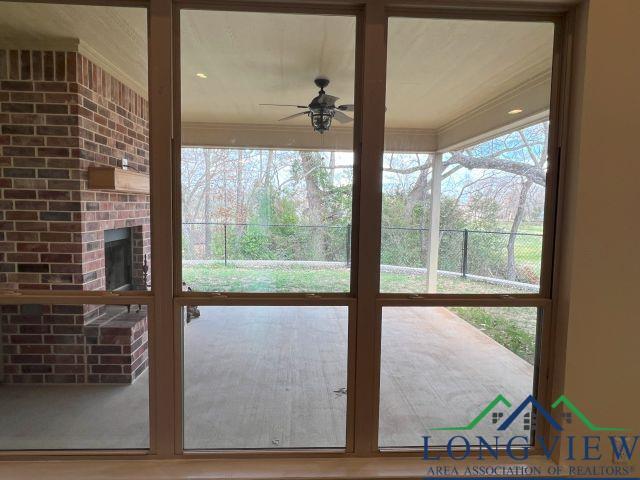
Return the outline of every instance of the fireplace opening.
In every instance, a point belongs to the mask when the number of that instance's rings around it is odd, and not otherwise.
[[[130,290],[132,287],[132,253],[131,228],[121,228],[119,229],[106,230],[104,233],[105,247],[105,266],[106,290]]]

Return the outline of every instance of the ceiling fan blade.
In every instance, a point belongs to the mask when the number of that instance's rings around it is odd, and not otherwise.
[[[341,111],[336,109],[334,113],[334,119],[341,123],[345,123],[352,122],[353,120],[354,119],[345,114]]]
[[[303,108],[305,109],[309,107],[307,106],[296,105],[288,104],[280,104],[262,103],[264,104],[259,104],[259,106],[281,106],[290,107]]]
[[[331,106],[335,105],[335,102],[340,98],[330,95],[326,94],[322,94],[318,96],[317,101],[320,105],[327,106]]]
[[[346,104],[335,107],[339,110],[344,111],[354,111],[355,105],[351,104]]]
[[[304,111],[306,112],[302,112],[291,115],[280,119],[277,121],[283,121],[295,118],[301,116],[306,115],[310,112],[308,111]]]

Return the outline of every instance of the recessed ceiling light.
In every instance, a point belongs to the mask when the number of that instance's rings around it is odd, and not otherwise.
[[[509,111],[508,112],[509,115],[513,115],[518,114],[523,112],[523,109],[516,108]]]
[[[206,79],[208,76],[204,73],[196,73],[196,76],[199,78]]]

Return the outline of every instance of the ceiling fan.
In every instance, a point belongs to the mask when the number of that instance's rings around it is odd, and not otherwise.
[[[335,103],[339,98],[325,93],[324,89],[331,81],[325,77],[317,77],[314,81],[315,85],[320,88],[318,94],[307,106],[301,105],[265,104],[259,104],[262,106],[280,106],[293,107],[305,109],[305,111],[301,112],[279,119],[279,121],[284,121],[306,115],[310,118],[313,129],[321,134],[329,130],[333,119],[341,123],[345,123],[352,122],[354,119],[342,112],[346,111],[354,111],[354,104],[347,104],[336,106]]]

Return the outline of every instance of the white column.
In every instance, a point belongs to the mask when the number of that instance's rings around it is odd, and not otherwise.
[[[427,265],[428,272],[427,281],[427,293],[435,293],[437,290],[437,273],[439,249],[440,216],[441,196],[442,166],[442,153],[435,153],[432,164],[432,176],[430,196],[429,235]]]

